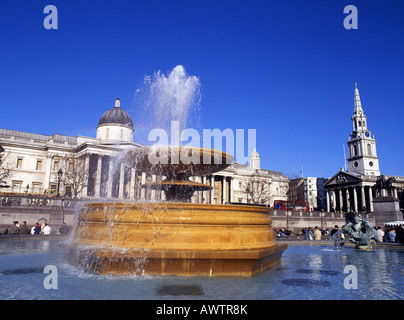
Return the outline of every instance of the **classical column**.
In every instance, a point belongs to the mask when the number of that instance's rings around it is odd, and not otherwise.
[[[202,203],[206,203],[207,202],[206,195],[207,197],[207,193],[206,191],[202,191]],[[206,184],[206,176],[203,176],[202,179],[202,183],[205,184]]]
[[[84,157],[85,157],[84,172],[89,173],[89,166],[90,156],[86,154]],[[86,197],[88,194],[87,195],[88,189],[88,174],[87,177],[87,181],[84,182],[84,186],[82,190],[82,196]]]
[[[108,179],[107,182],[107,188],[106,193],[108,198],[112,198],[113,174],[113,159],[111,155],[109,158]]]
[[[357,212],[358,212],[358,206],[357,195],[356,188],[354,185],[353,190],[353,197],[354,211]]]
[[[156,192],[153,188],[151,192],[151,200],[154,201],[158,199],[155,199]],[[152,181],[153,183],[157,181],[156,176],[154,173],[152,176]]]
[[[361,209],[365,208],[366,206],[365,189],[365,187],[363,186],[361,186],[361,201],[362,207]]]
[[[227,193],[227,189],[226,184],[227,186],[226,180],[226,176],[223,176],[222,183],[222,204],[225,204],[226,202]]]
[[[210,178],[210,183],[212,187],[212,189],[210,191],[210,203],[213,204],[214,202],[214,178],[213,174]]]
[[[339,201],[339,207],[338,209],[341,213],[343,205],[342,189],[338,189]]]
[[[141,200],[145,200],[145,191],[146,191],[144,187],[141,187]],[[141,183],[143,186],[146,182],[146,173],[144,172],[142,172],[142,179]]]
[[[235,184],[235,180],[234,178],[230,178],[230,193],[229,202],[236,202],[236,199],[234,199],[234,194]],[[269,197],[268,198],[269,200]]]
[[[94,196],[97,197],[101,196],[100,195],[100,185],[101,181],[102,163],[102,155],[98,155],[97,166],[96,176],[95,183],[95,192]]]
[[[336,204],[337,206],[336,198],[336,194],[335,189],[333,189],[331,190],[332,196],[332,202],[334,211],[336,211]]]
[[[125,168],[123,163],[120,163],[119,167],[120,171],[119,186],[119,190],[118,197],[119,199],[123,199],[124,197],[124,174]]]
[[[351,202],[349,198],[350,198],[349,194],[349,190],[348,186],[345,190],[346,204],[346,211],[348,212],[350,211],[350,207],[351,203],[349,202]]]
[[[51,173],[52,157],[52,155],[48,154],[46,155],[45,164],[45,173],[43,189],[49,189],[49,185]]]
[[[131,168],[130,171],[131,175],[130,180],[129,186],[130,184],[129,191],[129,199],[134,199],[135,196],[134,195],[136,172],[134,168]]]
[[[370,212],[373,212],[373,200],[372,189],[373,188],[369,187],[369,200],[370,208]]]
[[[326,204],[327,212],[330,212],[330,192],[332,191],[328,190],[326,192]]]

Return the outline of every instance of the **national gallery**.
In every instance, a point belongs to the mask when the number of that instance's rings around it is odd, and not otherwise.
[[[96,129],[96,137],[70,136],[57,134],[47,135],[0,128],[0,183],[1,191],[8,191],[20,193],[35,193],[42,194],[51,190],[57,190],[61,196],[89,199],[102,198],[106,199],[165,200],[164,192],[147,188],[147,183],[159,181],[162,177],[144,172],[139,172],[120,161],[120,153],[131,148],[139,148],[144,147],[133,141],[134,126],[130,115],[121,108],[120,99],[116,99],[114,106],[103,113]],[[222,204],[229,202],[263,204],[272,206],[275,200],[287,200],[288,178],[280,172],[273,171],[260,168],[260,156],[255,150],[249,155],[249,165],[234,163],[224,170],[208,176],[197,176],[190,179],[213,186],[212,190],[195,192],[191,202]]]

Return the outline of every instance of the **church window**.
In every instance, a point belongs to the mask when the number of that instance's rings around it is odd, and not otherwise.
[[[361,127],[361,121],[359,121],[358,124],[359,127]]]
[[[369,164],[371,167],[374,165],[372,161],[370,161]]]
[[[357,165],[359,165],[357,161],[355,161],[353,165],[355,168],[359,166]]]
[[[358,154],[358,150],[357,145],[354,145],[353,147],[354,153],[353,151],[354,156],[357,156]]]
[[[367,149],[368,155],[372,155],[372,149],[370,144],[367,144]]]

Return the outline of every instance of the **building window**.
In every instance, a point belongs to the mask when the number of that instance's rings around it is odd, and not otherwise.
[[[38,160],[36,166],[36,170],[38,171],[42,170],[42,160]]]
[[[65,189],[65,195],[69,197],[72,197],[72,187],[70,186],[66,186]]]
[[[13,181],[12,184],[12,192],[20,192],[21,190],[22,181]]]
[[[354,145],[353,148],[353,152],[354,156],[357,156],[358,154],[358,150],[357,145]]]
[[[22,158],[18,158],[17,161],[16,169],[17,168],[21,168],[22,166],[22,161],[23,159]]]
[[[36,193],[40,193],[41,184],[39,183],[32,183],[32,192]]]
[[[55,170],[55,171],[59,169],[59,160],[54,160],[54,163],[53,170]]]
[[[368,155],[372,155],[372,151],[371,144],[367,144],[367,147]]]

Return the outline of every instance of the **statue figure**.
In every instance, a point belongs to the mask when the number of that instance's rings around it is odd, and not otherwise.
[[[376,183],[373,187],[374,191],[375,191],[376,195],[380,197],[385,196],[385,192],[381,190],[387,190],[387,194],[388,196],[392,196],[393,194],[392,195],[393,182],[397,181],[395,177],[391,177],[387,179],[386,178],[384,175],[380,175],[382,176],[379,176]]]
[[[356,248],[361,249],[372,249],[372,244],[374,244],[377,237],[376,231],[373,228],[369,221],[363,219],[356,215],[346,223],[342,228],[343,232],[349,236],[352,243],[356,244]]]

